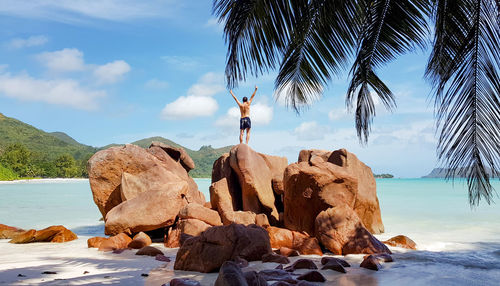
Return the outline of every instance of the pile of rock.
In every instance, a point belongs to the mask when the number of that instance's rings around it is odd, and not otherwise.
[[[100,151],[90,158],[87,168],[94,201],[102,214],[105,222],[105,234],[110,235],[116,235],[123,232],[130,234],[164,228],[174,224],[180,210],[189,203],[205,204],[205,199],[192,178],[188,175],[189,171],[195,167],[193,161],[183,149],[169,146],[159,142],[153,142],[148,149],[133,145],[114,147]]]
[[[97,153],[89,160],[88,169],[94,199],[105,220],[105,232],[112,238],[93,238],[88,244],[103,250],[113,250],[133,247],[134,243],[131,235],[160,229],[164,236],[165,247],[179,247],[174,269],[207,272],[218,271],[225,261],[233,261],[237,264],[244,264],[256,259],[271,262],[286,262],[290,256],[302,254],[322,255],[325,248],[335,254],[391,254],[390,250],[371,234],[384,232],[376,190],[375,179],[370,168],[363,163],[353,154],[343,149],[334,151],[308,150],[301,151],[297,162],[289,165],[286,158],[257,153],[245,144],[237,145],[214,162],[210,190],[210,202],[205,204],[205,199],[188,173],[194,166],[193,161],[183,149],[155,142],[147,149],[132,145],[111,148]],[[379,256],[369,256],[365,264],[372,265],[379,260]],[[147,246],[149,242],[141,235],[137,245]],[[331,262],[330,268],[339,267]]]
[[[335,254],[366,253],[390,253],[389,249],[371,234],[384,232],[379,204],[376,194],[376,184],[372,171],[353,154],[343,149],[334,151],[312,150],[301,150],[297,163],[288,165],[286,158],[257,153],[245,144],[241,144],[232,148],[229,154],[225,154],[214,163],[210,193],[212,207],[218,211],[224,224],[237,223],[248,224],[255,223],[267,228],[273,249],[283,247],[296,250],[302,254],[322,254],[320,244]],[[263,216],[265,219],[256,219]]]

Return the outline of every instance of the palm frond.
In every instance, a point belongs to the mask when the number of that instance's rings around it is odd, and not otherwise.
[[[239,81],[244,81],[247,75],[247,71],[256,76],[275,67],[280,59],[281,52],[287,45],[289,36],[287,32],[293,24],[293,12],[287,0],[213,0],[213,13],[219,17],[219,22],[225,22],[224,32],[228,48],[226,71],[226,75],[228,87],[232,88],[236,86]]]
[[[469,200],[471,205],[477,205],[481,199],[486,200],[488,204],[492,202],[494,192],[487,169],[491,169],[493,176],[498,177],[500,173],[498,167],[500,163],[500,76],[498,72],[500,67],[500,28],[498,14],[499,2],[490,0],[453,0],[437,0],[434,15],[436,31],[433,50],[425,74],[436,90],[435,103],[439,139],[437,152],[441,161],[448,169],[447,178],[453,179],[458,169],[465,170],[469,191]]]
[[[390,110],[396,106],[393,94],[377,75],[375,70],[401,54],[419,47],[424,47],[428,30],[425,17],[430,12],[430,6],[427,1],[397,0],[363,0],[364,6],[363,28],[359,37],[357,56],[351,69],[352,79],[347,91],[346,102],[348,108],[352,108],[354,101],[356,101],[356,125],[357,133],[361,143],[367,143],[371,123],[376,113],[371,90],[378,96],[386,108]]]
[[[300,108],[319,97],[323,90],[324,85],[328,83],[333,74],[339,74],[346,65],[355,43],[355,36],[359,29],[359,25],[355,20],[355,16],[359,9],[355,1],[345,0],[332,1],[328,0],[313,0],[309,1],[297,1],[294,6],[295,24],[290,32],[291,38],[285,51],[278,75],[275,82],[275,86],[279,94],[285,94],[287,105],[292,106],[298,113]]]

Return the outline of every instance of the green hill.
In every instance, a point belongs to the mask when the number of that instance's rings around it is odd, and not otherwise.
[[[82,144],[63,132],[53,132],[49,133],[22,122],[13,118],[7,117],[0,113],[0,160],[3,166],[0,170],[0,180],[13,179],[13,176],[32,176],[51,177],[62,176],[67,177],[78,176],[86,176],[85,164],[89,157],[96,152],[110,147],[124,145],[122,144],[111,144],[98,148]],[[214,149],[210,146],[203,146],[198,150],[192,150],[163,137],[150,137],[130,143],[146,148],[154,141],[158,141],[176,147],[184,148],[194,161],[196,166],[189,174],[194,177],[211,177],[212,163],[224,153],[229,152],[231,146]],[[4,154],[10,152],[9,158]],[[59,169],[55,166],[66,166]]]
[[[78,143],[78,142],[64,133],[58,132],[55,134],[51,134],[15,119],[7,117],[0,113],[0,150],[4,150],[9,145],[17,143],[20,143],[27,147],[31,152],[36,154],[39,156],[52,160],[64,154],[70,154],[76,159],[81,159],[90,153],[95,153],[96,148]]]

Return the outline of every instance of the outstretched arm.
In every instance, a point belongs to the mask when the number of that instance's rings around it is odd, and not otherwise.
[[[231,89],[230,92],[230,93],[239,106],[241,105],[241,104],[236,97],[232,91]]]
[[[258,88],[259,87],[255,86],[255,89],[249,101],[250,105],[252,102],[252,101],[256,94]]]

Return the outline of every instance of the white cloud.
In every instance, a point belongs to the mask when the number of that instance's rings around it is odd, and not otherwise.
[[[222,32],[224,28],[224,23],[220,22],[219,22],[217,18],[209,18],[205,24],[206,29],[207,28],[210,28],[216,31],[217,32]]]
[[[94,71],[94,75],[97,79],[99,83],[106,84],[110,84],[115,83],[121,80],[125,74],[129,72],[131,68],[129,64],[122,60],[117,60],[97,67]]]
[[[310,121],[308,122],[304,122],[294,129],[294,133],[296,136],[298,140],[311,141],[324,139],[326,133],[328,133],[328,127],[319,125],[316,121]]]
[[[145,87],[149,89],[158,90],[163,90],[167,88],[168,86],[168,82],[160,80],[156,78],[154,78],[149,80],[145,83]]]
[[[174,101],[165,106],[161,113],[161,117],[164,119],[185,119],[197,117],[210,116],[214,114],[218,109],[218,105],[216,100],[211,97],[224,90],[222,75],[210,72],[204,75],[194,84],[187,90],[187,96],[181,96]]]
[[[141,19],[155,17],[171,17],[176,14],[179,9],[183,4],[173,0],[151,0],[147,1],[125,0],[102,0],[98,1],[78,0],[41,0],[31,1],[9,0],[2,0],[0,7],[0,13],[10,15],[29,18],[46,19],[46,20],[77,24],[86,23],[93,23],[92,19],[99,19],[111,21],[124,21],[134,19]]]
[[[160,116],[164,119],[188,119],[198,117],[211,116],[217,111],[218,107],[217,101],[211,97],[206,96],[187,95],[189,96],[181,96],[174,101],[166,105],[163,109]]]
[[[46,36],[42,35],[38,35],[34,36],[31,36],[27,38],[15,38],[10,41],[7,43],[7,47],[14,49],[19,49],[29,47],[39,46],[43,45],[48,42],[48,38]]]
[[[84,69],[85,65],[82,52],[75,48],[65,48],[65,49],[52,52],[45,52],[37,55],[38,60],[51,71],[60,72],[65,72],[80,71]]]
[[[251,105],[250,114],[252,125],[268,125],[272,121],[273,115],[273,107],[269,106],[264,103],[259,102]],[[239,126],[240,112],[238,107],[230,107],[224,116],[222,116],[216,120],[215,125],[223,127],[235,128]]]
[[[197,83],[191,86],[187,92],[187,95],[194,96],[212,96],[216,94],[225,90],[223,83],[223,75],[216,73],[209,72],[211,73],[207,73],[200,78]]]
[[[162,56],[161,59],[166,62],[168,66],[174,69],[184,71],[192,71],[198,69],[201,65],[199,61],[194,58],[190,57],[182,56]]]
[[[353,116],[347,110],[347,108],[333,108],[328,114],[329,119],[332,120],[341,120],[350,118]]]
[[[52,104],[63,105],[77,109],[90,110],[98,109],[97,99],[106,96],[106,92],[102,90],[89,90],[82,87],[77,81],[69,79],[51,80],[36,79],[25,74],[14,76],[7,73],[0,75],[0,94],[9,97],[21,100],[30,101],[44,102]]]

